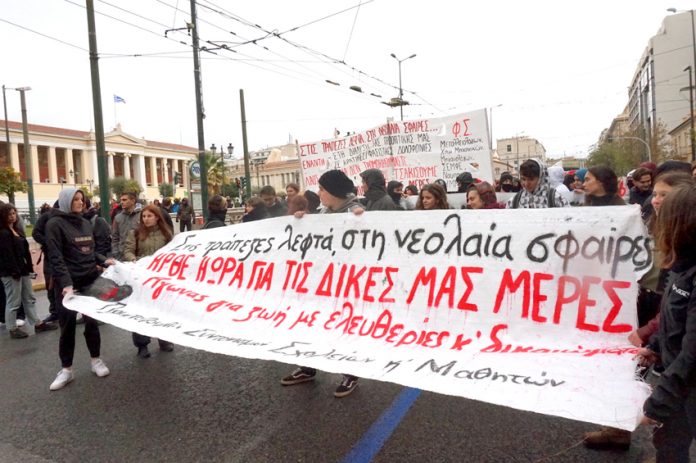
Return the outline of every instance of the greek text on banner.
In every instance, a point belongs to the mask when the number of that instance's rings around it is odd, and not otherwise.
[[[637,279],[652,265],[649,239],[635,207],[470,211],[464,210],[320,215],[301,218],[286,217],[178,235],[166,247],[134,264],[119,264],[106,270],[104,277],[132,287],[132,295],[115,303],[77,295],[66,301],[67,307],[128,330],[204,350],[242,357],[272,360],[395,383],[517,408],[627,429],[636,427],[649,387],[635,378],[634,350],[626,340],[636,324]]]

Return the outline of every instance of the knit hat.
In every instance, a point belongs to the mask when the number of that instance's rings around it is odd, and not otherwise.
[[[321,175],[318,182],[323,189],[333,196],[340,198],[347,198],[347,196],[353,192],[354,185],[350,178],[343,172],[339,170],[330,170]]]
[[[587,172],[587,169],[585,168],[580,168],[582,169],[578,169],[575,173],[575,175],[580,181],[584,182],[585,176]]]

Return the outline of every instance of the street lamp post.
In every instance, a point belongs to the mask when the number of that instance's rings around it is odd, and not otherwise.
[[[696,72],[696,31],[694,15],[694,9],[689,10],[691,19],[693,60],[690,69]],[[690,117],[691,134],[692,162],[696,160],[696,135],[694,127],[693,104],[692,102]],[[691,76],[691,72],[689,75],[690,81],[689,90],[691,102],[694,100],[692,95],[693,91]],[[668,12],[677,13],[686,11],[679,11],[675,8],[668,8]]]
[[[691,149],[692,161],[696,161],[696,143],[694,143],[696,140],[694,132],[694,106],[693,89],[692,70],[692,66],[687,66],[683,71],[688,72],[689,84],[689,92],[690,114],[690,141]]]
[[[25,92],[32,89],[29,87],[22,87],[14,89],[20,92],[23,135],[24,152],[26,175],[26,179],[28,190],[28,197],[30,218],[30,222],[33,226],[36,222],[36,214],[34,200],[33,177],[32,172],[31,151],[29,142],[26,103]]]
[[[9,160],[10,140],[8,122],[7,108],[5,91],[6,89],[5,85],[2,85],[3,102],[4,110],[5,127],[6,147],[6,151],[8,160]]]
[[[225,172],[226,168],[225,161],[225,154],[223,150],[223,146],[221,143],[219,152],[222,168],[222,185],[220,189],[220,194],[222,194],[222,189],[224,186],[226,178],[225,177]],[[234,151],[234,146],[230,142],[227,147],[227,154],[229,159],[231,159]],[[217,146],[213,143],[210,148],[212,153],[217,154]]]
[[[611,142],[614,140],[619,140],[624,139],[635,140],[640,142],[644,144],[646,148],[646,152],[648,156],[648,161],[652,161],[651,150],[649,145],[646,141],[642,139],[637,137],[623,136],[619,136],[617,137],[610,137],[608,141]]]
[[[390,56],[397,60],[398,64],[399,76],[399,99],[400,113],[401,121],[403,121],[403,106],[404,104],[403,99],[402,76],[401,67],[401,63],[416,56],[416,54],[413,54],[408,57],[403,59],[399,59],[393,52]]]

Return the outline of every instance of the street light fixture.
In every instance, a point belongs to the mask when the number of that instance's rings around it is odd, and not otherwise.
[[[222,187],[225,183],[225,172],[226,168],[225,163],[225,154],[223,150],[223,146],[221,143],[219,153],[222,166],[222,185],[220,191],[222,194]],[[228,159],[231,159],[234,151],[234,147],[230,141],[227,147],[227,151]],[[210,151],[215,154],[217,154],[217,146],[213,143],[210,148]]]
[[[691,72],[696,72],[696,30],[694,16],[694,9],[689,10],[691,19],[692,39],[692,44],[693,60],[690,69],[689,77],[690,81],[689,89],[691,105],[690,111],[690,119],[691,131],[690,136],[692,157],[692,161],[696,161],[696,135],[694,126],[693,103],[693,92]],[[678,10],[675,8],[668,8],[667,12],[678,13],[686,12],[686,10]]]
[[[408,104],[408,102],[403,101],[402,75],[401,68],[401,63],[409,59],[416,57],[416,54],[412,54],[412,55],[408,57],[403,59],[399,59],[393,52],[389,55],[394,58],[398,62],[399,76],[399,100],[398,105],[400,108],[400,113],[401,121],[403,121],[403,105]],[[396,102],[392,98],[390,106],[397,106]]]

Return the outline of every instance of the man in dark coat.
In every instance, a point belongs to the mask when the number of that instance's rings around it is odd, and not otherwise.
[[[367,211],[379,211],[404,210],[399,205],[395,204],[387,192],[386,187],[386,180],[380,169],[368,169],[360,174],[363,182],[364,196],[364,206]]]

